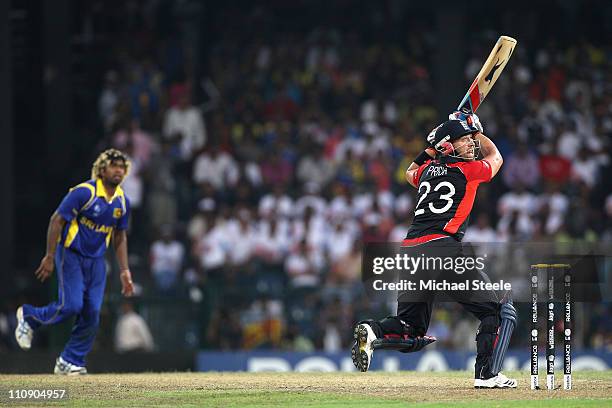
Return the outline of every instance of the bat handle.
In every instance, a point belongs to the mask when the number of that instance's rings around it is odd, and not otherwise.
[[[469,94],[464,97],[464,98],[459,105],[457,109],[459,111],[467,115],[474,113],[469,96]]]

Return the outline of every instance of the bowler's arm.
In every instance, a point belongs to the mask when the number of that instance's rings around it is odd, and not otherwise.
[[[58,241],[59,241],[60,235],[67,221],[56,211],[53,214],[50,219],[47,232],[47,238],[46,253],[35,273],[35,275],[41,282],[45,280],[52,274],[54,267],[54,257]]]
[[[122,293],[126,296],[132,296],[134,288],[128,262],[127,237],[126,230],[114,230],[113,235],[113,244],[120,270],[120,277],[122,285]]]
[[[47,245],[46,254],[51,257],[55,254],[60,235],[66,223],[66,221],[57,211],[53,213],[50,219],[47,234]]]

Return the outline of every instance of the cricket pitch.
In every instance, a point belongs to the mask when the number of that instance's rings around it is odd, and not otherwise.
[[[529,372],[506,372],[508,376],[519,379],[519,389],[474,390],[471,373],[464,371],[441,372],[299,373],[158,373],[136,374],[93,374],[77,377],[64,377],[49,375],[0,375],[0,405],[10,407],[72,406],[79,407],[222,407],[270,407],[274,406],[327,407],[354,406],[363,407],[399,407],[412,406],[437,407],[470,407],[475,405],[504,408],[521,407],[612,407],[612,370],[600,372],[575,372],[573,390],[529,390]],[[61,401],[21,399],[9,399],[9,390],[67,389],[67,399]]]

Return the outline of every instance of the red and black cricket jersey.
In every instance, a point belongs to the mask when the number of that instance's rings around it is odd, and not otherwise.
[[[490,181],[492,177],[492,169],[490,164],[487,160],[444,162],[430,160],[420,166],[414,177],[414,184],[418,186],[417,203],[415,209],[415,215],[404,242],[420,242],[419,238],[432,236],[432,238],[450,236],[460,241],[463,237],[474,201],[477,189],[480,183]]]

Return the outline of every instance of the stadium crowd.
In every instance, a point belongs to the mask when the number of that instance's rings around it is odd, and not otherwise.
[[[389,304],[372,303],[364,294],[361,283],[361,251],[365,242],[402,241],[413,214],[415,191],[404,181],[404,171],[425,145],[424,136],[449,114],[434,108],[431,51],[436,45],[428,33],[417,26],[405,29],[404,41],[384,43],[370,41],[363,31],[323,28],[289,31],[280,36],[249,30],[232,30],[209,47],[204,78],[197,77],[188,33],[179,29],[161,37],[158,23],[145,8],[127,9],[116,25],[123,28],[108,38],[113,44],[98,103],[102,139],[98,148],[110,146],[124,150],[132,157],[133,168],[124,186],[134,209],[130,235],[131,250],[144,261],[133,274],[142,288],[141,296],[180,297],[208,304],[198,336],[198,347],[225,349],[274,347],[295,350],[341,350],[349,346],[352,324],[363,315],[390,315]],[[490,97],[478,112],[487,134],[492,137],[506,159],[501,176],[481,189],[465,241],[500,242],[538,240],[559,241],[612,242],[612,189],[609,177],[612,127],[612,49],[578,40],[573,44],[535,43],[521,45]],[[458,307],[446,304],[435,311],[430,331],[444,348],[473,349],[476,324]],[[609,308],[594,309],[579,344],[594,347],[612,347]],[[465,84],[470,83],[495,37],[483,34],[465,66]],[[255,27],[268,21],[270,10],[261,7],[234,17],[235,26]]]

